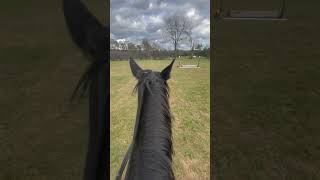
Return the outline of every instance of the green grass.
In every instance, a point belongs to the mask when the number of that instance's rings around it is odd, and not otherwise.
[[[200,60],[200,69],[181,69],[174,67],[171,78],[168,82],[170,87],[170,103],[172,112],[174,117],[173,124],[173,138],[174,154],[173,158],[174,166],[174,173],[178,179],[209,179],[210,173],[210,118],[210,93],[210,80],[209,76],[210,72],[210,62],[206,59]],[[126,151],[131,142],[135,120],[135,116],[137,108],[137,101],[136,94],[132,94],[136,81],[132,75],[127,61],[112,61],[111,64],[111,125],[111,148],[110,152],[111,160],[111,179],[115,179],[114,178]],[[142,67],[160,71],[170,63],[170,60],[142,60],[137,63]],[[186,63],[191,60],[184,59],[182,63]]]
[[[214,85],[212,91],[214,95],[214,127],[213,131],[216,136],[216,140],[213,145],[213,149],[215,163],[214,176],[219,180],[264,180],[275,179],[279,180],[312,179],[320,179],[320,120],[320,113],[319,109],[320,101],[320,86],[318,78],[320,74],[319,47],[319,32],[320,24],[316,22],[320,14],[316,7],[320,5],[318,0],[307,3],[295,0],[290,0],[287,7],[289,21],[282,22],[250,21],[221,21],[214,24],[215,30],[213,40],[215,49],[213,69]],[[247,10],[259,7],[258,2],[251,2],[246,5]],[[241,1],[233,1],[233,8],[240,7],[245,8]]]

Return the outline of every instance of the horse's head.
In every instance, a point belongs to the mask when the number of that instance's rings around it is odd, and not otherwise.
[[[133,141],[133,153],[131,154],[133,157],[130,161],[127,173],[127,177],[133,177],[133,179],[174,179],[174,175],[172,169],[172,159],[171,120],[172,116],[170,111],[168,86],[167,81],[170,77],[171,72],[175,59],[165,68],[160,72],[142,69],[133,59],[130,59],[130,65],[133,76],[137,78],[138,82],[136,88],[138,91],[138,106]],[[140,157],[136,159],[134,156]]]
[[[148,88],[156,86],[166,85],[166,81],[170,78],[171,71],[175,60],[174,58],[171,63],[165,68],[160,72],[154,71],[147,69],[142,69],[131,57],[130,59],[130,65],[133,76],[137,78],[139,82],[138,81],[138,85],[146,84],[146,85]]]

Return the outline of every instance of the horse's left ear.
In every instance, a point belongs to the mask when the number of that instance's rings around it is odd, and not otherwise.
[[[108,40],[110,32],[108,28],[99,22],[97,18],[93,15],[85,5],[82,0],[63,0],[63,10],[66,23],[73,41],[77,46],[81,48],[84,53],[89,55],[96,61],[100,61],[103,59],[105,59],[109,52]]]
[[[130,62],[130,67],[133,75],[138,79],[139,79],[139,76],[138,75],[141,70],[142,70],[139,66],[135,61],[136,60],[133,60],[130,56],[129,64]]]
[[[164,69],[162,70],[160,74],[161,74],[161,75],[164,80],[168,80],[170,77],[171,72],[173,65],[175,61],[175,59],[173,59],[171,63]]]

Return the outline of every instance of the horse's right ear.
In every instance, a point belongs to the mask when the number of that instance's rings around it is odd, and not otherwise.
[[[142,70],[139,66],[135,61],[135,59],[134,61],[131,57],[129,61],[130,66],[133,76],[135,76],[138,80],[139,78],[139,76],[138,75],[141,70]]]
[[[171,63],[164,69],[162,70],[160,74],[161,74],[161,75],[164,80],[168,80],[170,77],[171,72],[173,65],[175,61],[175,59],[173,59]]]

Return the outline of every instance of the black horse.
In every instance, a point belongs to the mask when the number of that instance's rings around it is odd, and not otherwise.
[[[107,112],[109,112],[109,45],[108,41],[109,37],[109,28],[100,24],[96,18],[91,14],[83,3],[79,0],[63,0],[63,10],[67,26],[73,41],[81,49],[84,54],[88,56],[92,63],[81,78],[72,96],[73,99],[79,90],[84,94],[89,90],[89,139],[87,155],[84,173],[84,180],[100,180],[109,179],[109,157],[108,146],[110,142],[109,137],[109,116]]]
[[[174,62],[174,59],[170,65],[160,72],[157,72],[149,70],[144,70],[139,67],[133,59],[130,59],[130,65],[133,75],[139,80],[135,88],[138,92],[138,107],[136,119],[136,123],[134,131],[133,140],[123,161],[116,179],[120,179],[128,160],[128,166],[125,178],[127,180],[171,180],[175,179],[172,169],[172,154],[173,150],[172,145],[171,117],[169,102],[168,103],[169,95],[169,90],[167,81],[170,77],[171,70]]]

